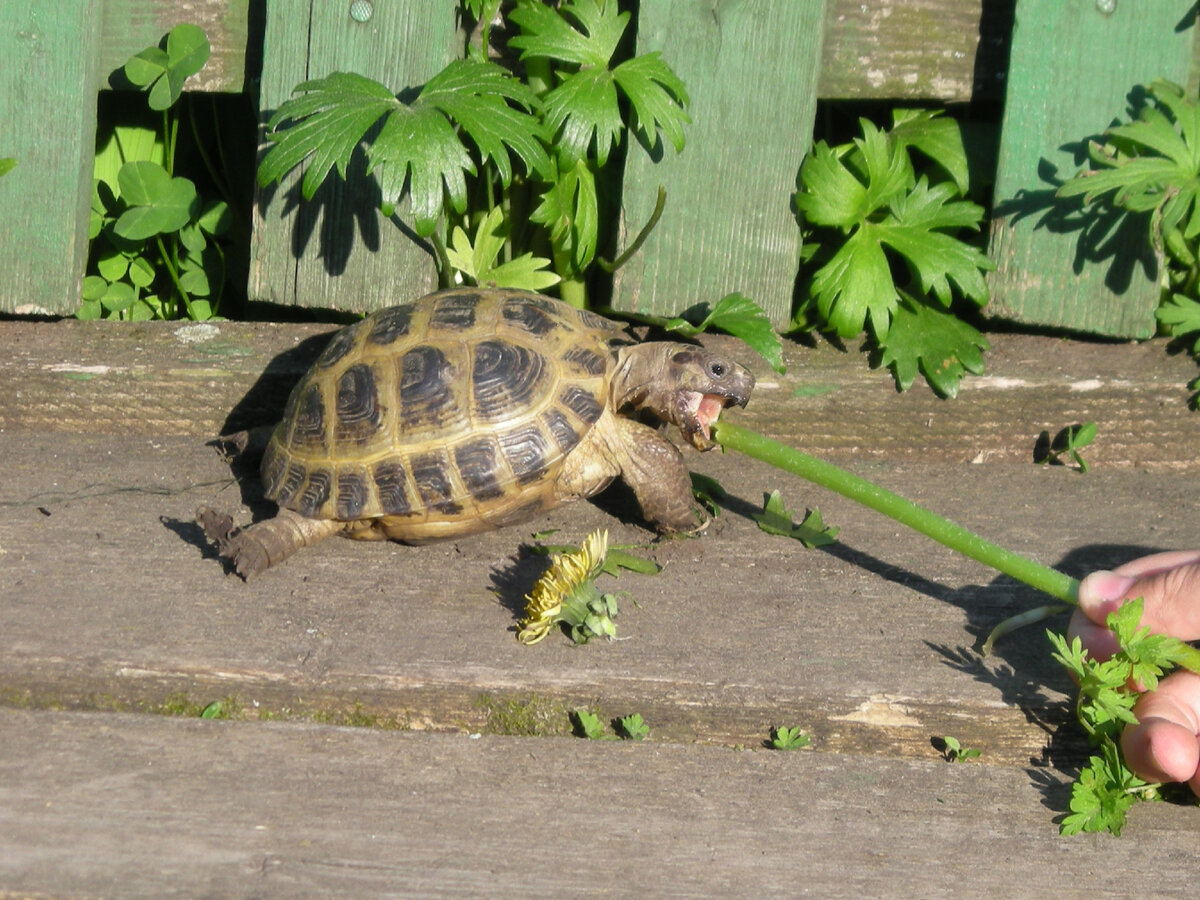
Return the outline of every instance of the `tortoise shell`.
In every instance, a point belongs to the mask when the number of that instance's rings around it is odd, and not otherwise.
[[[381,310],[336,333],[320,357],[293,390],[264,455],[262,473],[267,498],[306,517],[362,523],[358,531],[407,541],[456,536],[516,521],[554,503],[553,485],[567,455],[576,449],[610,402],[608,389],[614,356],[610,346],[624,334],[616,323],[550,298],[522,291],[473,289],[441,291],[406,305]]]

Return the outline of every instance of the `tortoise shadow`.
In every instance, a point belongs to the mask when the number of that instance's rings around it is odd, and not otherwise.
[[[274,509],[274,505],[265,500],[259,474],[259,465],[272,429],[282,418],[288,397],[293,387],[314,363],[337,330],[336,326],[327,333],[307,338],[272,358],[245,394],[230,410],[223,423],[220,436],[208,442],[228,463],[241,492],[241,502],[250,508],[256,520]]]

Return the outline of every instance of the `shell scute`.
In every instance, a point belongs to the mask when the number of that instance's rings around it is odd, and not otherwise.
[[[376,376],[372,367],[365,363],[357,363],[346,369],[338,380],[335,405],[336,418],[335,431],[335,441],[340,451],[347,445],[361,445],[369,442],[378,433],[382,420],[382,414]]]
[[[431,452],[414,455],[410,462],[412,476],[421,499],[428,510],[451,515],[461,512],[461,508],[455,496],[449,458],[444,450],[439,449]]]
[[[411,306],[399,306],[386,309],[374,314],[368,333],[368,342],[378,345],[388,345],[409,334],[413,315],[413,310]]]
[[[481,504],[504,495],[504,486],[500,483],[496,444],[490,437],[483,437],[458,446],[454,450],[455,463],[463,483],[474,500]]]
[[[430,344],[410,348],[402,357],[399,390],[400,407],[399,414],[399,427],[410,430],[425,426],[439,427],[443,424],[446,411],[454,407],[456,400],[454,386],[457,371],[443,350]]]

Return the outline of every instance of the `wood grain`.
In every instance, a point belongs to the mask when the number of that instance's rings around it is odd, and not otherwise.
[[[1155,332],[1154,311],[1159,302],[1158,270],[1144,217],[1129,217],[1120,224],[1053,203],[1053,189],[1087,164],[1081,141],[1102,131],[1117,118],[1127,118],[1127,96],[1133,87],[1163,77],[1181,84],[1187,82],[1194,35],[1178,28],[1181,10],[1168,4],[1115,3],[1108,15],[1092,0],[1020,0],[1013,39],[992,216],[990,255],[999,266],[990,278],[990,315],[1026,324],[1078,330],[1115,337],[1144,338]]]
[[[81,25],[100,16],[101,0],[88,0],[75,4],[0,4],[0,58],[5,60],[0,82],[0,121],[4,122],[0,156],[16,158],[17,166],[0,180],[0,218],[5,236],[0,241],[0,268],[6,281],[0,311],[71,313],[77,308],[87,251],[93,148],[100,74],[98,67],[99,34]]]
[[[621,199],[621,244],[631,241],[654,210],[659,185],[667,190],[666,212],[641,250],[614,276],[614,304],[617,308],[671,315],[703,302],[712,306],[726,294],[739,291],[755,299],[779,325],[789,321],[799,248],[799,230],[790,205],[797,170],[811,140],[824,1],[795,5],[782,0],[722,4],[717,6],[696,0],[644,6],[638,28],[639,52],[661,52],[687,86],[691,100],[687,144],[681,155],[668,148],[653,158],[636,146],[629,148]]]
[[[0,593],[0,896],[412,895],[571,895],[600,885],[618,869],[581,872],[574,841],[569,865],[543,854],[532,872],[520,834],[606,834],[599,856],[644,869],[643,894],[709,894],[728,877],[722,896],[786,892],[802,870],[815,893],[842,893],[852,865],[855,896],[887,895],[897,882],[920,896],[958,896],[1069,876],[1080,896],[1102,892],[1109,871],[1093,865],[1098,850],[1174,894],[1194,841],[1195,809],[1166,805],[1136,811],[1126,841],[1061,841],[1053,823],[1087,743],[1070,718],[1070,684],[1037,628],[1009,638],[986,660],[974,648],[996,621],[1041,602],[1033,593],[838,497],[731,454],[687,452],[688,466],[719,481],[729,496],[703,537],[654,542],[620,494],[555,510],[529,525],[423,547],[329,539],[248,584],[226,573],[193,521],[200,504],[230,510],[241,523],[270,513],[251,468],[231,467],[206,443],[217,431],[273,421],[291,385],[323,345],[329,326],[41,323],[0,322]],[[861,352],[788,345],[785,377],[748,358],[760,382],[738,421],[843,465],[1014,550],[1076,575],[1157,549],[1193,545],[1200,530],[1200,469],[1186,384],[1196,366],[1156,341],[1134,346],[996,334],[987,377],[968,379],[956,401],[940,401],[922,387],[897,397],[886,375],[867,371]],[[665,566],[661,574],[602,581],[603,589],[625,591],[618,641],[575,647],[557,633],[533,648],[518,644],[511,629],[544,559],[528,552],[533,530],[573,543],[596,527]],[[760,531],[751,517],[773,488],[797,514],[815,506],[840,532],[837,544],[817,552]],[[1031,464],[1036,432],[1091,418],[1100,426],[1088,474]],[[651,741],[637,745],[568,740],[569,710],[584,707],[607,718],[639,712],[651,726]],[[800,726],[814,737],[815,751],[781,754],[759,749],[776,725]],[[947,734],[983,751],[977,763],[947,766],[934,744]],[[219,699],[236,722],[180,721]],[[748,356],[731,338],[712,339],[722,352]],[[942,892],[948,858],[963,876]]]

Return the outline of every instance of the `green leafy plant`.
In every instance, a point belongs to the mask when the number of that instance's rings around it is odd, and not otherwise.
[[[793,520],[793,513],[784,506],[780,492],[776,490],[765,496],[763,511],[752,515],[761,530],[770,534],[788,537],[799,541],[806,547],[811,549],[835,543],[838,531],[836,527],[826,526],[818,509],[810,510],[798,525]]]
[[[1132,710],[1140,695],[1138,688],[1154,690],[1161,678],[1177,665],[1200,672],[1200,651],[1175,637],[1152,633],[1140,624],[1144,605],[1140,598],[1122,606],[1106,619],[1120,650],[1103,663],[1091,658],[1077,636],[1069,643],[1063,635],[1047,632],[1054,649],[1054,657],[1069,671],[1080,687],[1075,708],[1078,720],[1098,753],[1092,756],[1073,787],[1069,813],[1060,824],[1064,834],[1105,830],[1120,835],[1128,809],[1140,800],[1158,799],[1161,786],[1147,783],[1130,772],[1121,755],[1119,745],[1120,731],[1126,726],[1138,722]]]
[[[976,748],[964,747],[956,737],[950,736],[945,736],[940,739],[943,756],[948,762],[963,762],[970,759],[979,757],[982,751]]]
[[[1153,691],[1163,673],[1175,665],[1200,673],[1200,651],[1181,641],[1138,628],[1143,605],[1127,603],[1107,621],[1117,636],[1122,652],[1104,664],[1089,660],[1078,638],[1069,646],[1064,639],[1052,635],[1056,657],[1074,674],[1080,685],[1079,719],[1086,732],[1101,745],[1101,751],[1082,772],[1073,792],[1070,815],[1063,822],[1064,834],[1084,830],[1108,830],[1119,835],[1127,807],[1137,799],[1157,796],[1125,768],[1116,736],[1120,728],[1132,721],[1132,707],[1136,697],[1130,689],[1131,682]],[[810,481],[883,514],[965,556],[989,566],[1063,602],[1053,606],[1042,607],[1000,623],[984,644],[985,652],[1002,633],[1039,620],[1077,602],[1079,583],[1070,576],[1007,550],[950,521],[852,473],[739,426],[718,419],[712,428],[713,439],[725,449],[742,453]]]
[[[158,129],[119,125],[97,155],[89,234],[92,244],[77,317],[87,319],[106,317],[126,319],[176,318],[207,319],[218,314],[225,277],[225,253],[218,239],[231,229],[231,213],[226,201],[204,201],[192,180],[174,174],[179,126],[178,106],[185,80],[203,67],[211,51],[204,31],[186,23],[171,29],[160,46],[148,47],[129,59],[121,71],[131,84],[144,91],[149,109],[161,115]]]
[[[709,515],[715,518],[720,512],[721,508],[720,503],[728,499],[729,495],[717,479],[700,473],[690,472],[693,497]]]
[[[613,722],[613,726],[618,735],[625,739],[638,741],[646,739],[649,735],[650,729],[640,714],[636,713],[619,718]]]
[[[1057,189],[1059,198],[1082,197],[1085,205],[1110,204],[1118,210],[1135,214],[1148,213],[1149,237],[1154,247],[1167,255],[1170,288],[1194,300],[1200,287],[1200,261],[1196,252],[1200,229],[1200,107],[1180,86],[1159,79],[1146,88],[1146,102],[1139,107],[1133,120],[1108,128],[1101,141],[1088,141],[1088,154],[1093,167],[1081,171]]]
[[[614,733],[608,733],[600,716],[583,709],[571,711],[570,715],[576,736],[594,740],[644,740],[649,734],[650,729],[639,713],[613,719],[610,723]]]
[[[1081,198],[1086,210],[1141,218],[1150,245],[1163,263],[1160,277],[1164,296],[1156,315],[1161,328],[1171,336],[1190,340],[1193,355],[1200,355],[1200,104],[1178,85],[1159,79],[1144,89],[1144,99],[1131,114],[1129,121],[1110,127],[1099,140],[1088,141],[1087,150],[1090,164],[1056,190],[1059,198]]]
[[[611,0],[574,0],[552,5],[535,0],[519,0],[506,12],[509,49],[518,55],[514,73],[489,57],[491,24],[502,11],[497,0],[466,0],[465,7],[480,40],[469,42],[467,57],[453,62],[418,89],[397,94],[388,86],[354,73],[338,72],[300,84],[268,122],[270,147],[259,168],[259,180],[265,187],[307,161],[301,194],[310,200],[333,169],[344,179],[352,156],[362,149],[388,215],[406,198],[414,232],[434,243],[443,285],[459,277],[500,286],[550,286],[540,256],[547,252],[563,298],[581,307],[586,301],[585,274],[612,231],[613,222],[603,222],[599,197],[618,144],[638,142],[653,152],[664,142],[682,150],[688,98],[684,86],[657,53],[617,58],[631,16]],[[492,211],[528,210],[527,215],[503,228]]]
[[[1070,425],[1059,431],[1052,440],[1047,432],[1043,432],[1036,443],[1034,453],[1035,463],[1042,464],[1067,465],[1067,459],[1082,473],[1088,472],[1090,467],[1079,451],[1093,442],[1097,433],[1096,422],[1090,421],[1086,423]]]
[[[984,209],[965,199],[969,187],[966,157],[958,124],[933,111],[894,110],[892,129],[885,131],[861,119],[862,137],[836,147],[818,140],[802,165],[794,202],[801,219],[803,242],[803,286],[793,325],[798,329],[832,330],[839,338],[852,338],[865,331],[881,365],[889,367],[899,389],[906,390],[919,372],[939,395],[954,396],[964,372],[981,373],[987,341],[977,329],[954,314],[955,302],[975,310],[989,299],[983,274],[995,265],[963,236],[978,231]]]
[[[780,726],[772,729],[766,745],[772,749],[779,750],[793,750],[805,748],[811,746],[811,737],[799,727],[792,727]]]
[[[782,342],[766,314],[756,302],[742,294],[734,293],[724,297],[711,309],[705,304],[698,304],[677,317],[668,317],[645,314],[615,313],[647,324],[691,338],[713,329],[720,330],[739,338],[764,358],[779,373],[787,371],[782,358]],[[614,310],[600,310],[610,313]]]
[[[605,726],[599,715],[580,709],[571,712],[570,717],[577,736],[593,740],[615,740],[616,736],[605,733]]]

